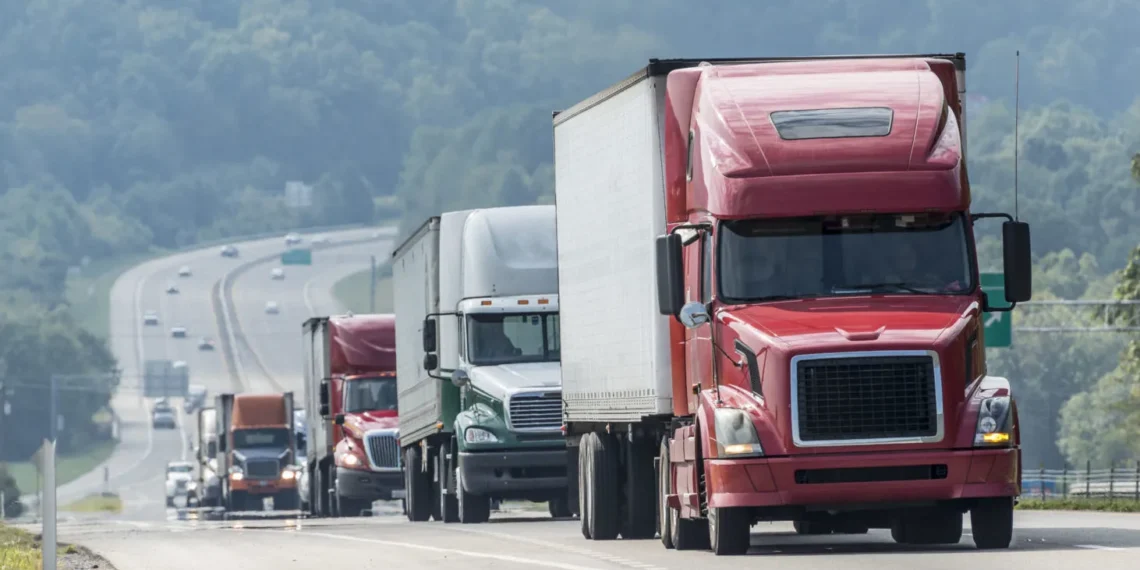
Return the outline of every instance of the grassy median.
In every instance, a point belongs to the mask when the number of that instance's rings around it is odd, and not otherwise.
[[[112,493],[106,494],[94,494],[60,507],[60,511],[91,513],[101,512],[114,513],[122,513],[123,504],[119,496]]]
[[[333,288],[333,296],[348,310],[355,314],[370,314],[370,286],[371,270],[367,269],[348,276],[336,282]],[[393,291],[390,277],[380,277],[377,282],[376,286],[375,313],[393,313]]]
[[[116,444],[112,441],[93,443],[84,453],[75,455],[57,456],[56,473],[57,487],[66,484],[87,473],[108,459],[114,450]],[[30,462],[13,462],[7,464],[8,471],[15,481],[22,494],[29,495],[35,493],[39,476],[38,472],[34,464]]]

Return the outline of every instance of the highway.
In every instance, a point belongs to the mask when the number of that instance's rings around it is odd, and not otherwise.
[[[975,551],[967,530],[959,546],[932,548],[896,546],[886,531],[873,531],[865,536],[796,536],[788,523],[756,525],[748,560],[699,552],[668,551],[656,540],[593,542],[582,539],[577,521],[552,521],[542,507],[534,512],[509,507],[484,526],[432,523],[409,524],[395,508],[368,519],[260,519],[229,521],[180,520],[163,503],[163,472],[166,461],[189,455],[183,416],[178,430],[151,430],[137,390],[139,361],[151,358],[181,359],[189,364],[192,382],[206,385],[213,394],[223,390],[301,391],[299,323],[311,315],[343,312],[329,290],[338,279],[368,266],[370,254],[385,260],[393,245],[387,236],[361,244],[336,246],[338,242],[373,237],[374,229],[332,234],[331,249],[314,251],[312,266],[287,266],[283,281],[269,278],[276,261],[257,264],[237,273],[252,260],[281,252],[284,246],[280,237],[240,244],[240,259],[222,258],[215,247],[145,263],[123,274],[112,290],[112,345],[125,371],[124,389],[115,402],[123,420],[121,446],[109,462],[110,488],[122,494],[126,511],[114,517],[61,517],[60,540],[80,543],[103,555],[119,570],[215,568],[249,570],[357,565],[404,568],[469,569],[493,568],[623,569],[779,567],[786,570],[815,569],[824,565],[846,569],[958,569],[968,566],[1074,570],[1092,565],[1102,570],[1132,569],[1140,552],[1140,515],[1095,513],[1017,512],[1015,545],[1008,551]],[[102,473],[96,472],[60,489],[60,502],[101,489]],[[217,323],[229,321],[234,331],[238,378],[231,377],[220,348],[223,332]],[[223,281],[230,286],[220,290],[234,311],[216,315],[212,288]],[[218,341],[219,351],[198,351],[196,339],[204,335]],[[160,326],[143,327],[141,314],[148,309],[160,312]],[[169,329],[174,325],[187,326],[187,339],[171,339]],[[170,281],[181,286],[179,295],[163,293]],[[177,269],[187,264],[194,274],[179,279]],[[276,301],[279,313],[266,314],[266,301]]]

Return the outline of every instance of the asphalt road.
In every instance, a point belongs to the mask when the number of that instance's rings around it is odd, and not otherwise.
[[[62,535],[93,548],[120,570],[178,569],[259,570],[348,566],[361,567],[457,569],[593,569],[612,570],[780,568],[786,570],[838,568],[855,570],[997,568],[1132,570],[1140,553],[1140,516],[1126,514],[1018,512],[1015,545],[1005,551],[978,551],[971,545],[968,528],[960,545],[935,548],[907,547],[894,544],[887,531],[875,531],[863,536],[820,537],[795,535],[789,524],[761,524],[753,528],[752,549],[745,557],[717,557],[708,552],[666,551],[657,540],[593,542],[582,539],[576,521],[552,521],[544,516],[528,520],[518,513],[498,515],[486,525],[428,523],[410,524],[396,514],[368,519],[284,520],[259,521],[78,524],[63,527]]]
[[[152,429],[149,420],[149,401],[142,399],[140,369],[145,359],[184,360],[189,366],[191,383],[205,385],[212,395],[222,391],[265,390],[268,386],[264,375],[259,375],[254,354],[238,349],[243,374],[239,385],[230,376],[220,348],[221,334],[211,298],[214,285],[240,266],[260,257],[273,255],[284,250],[282,237],[238,243],[239,258],[223,258],[216,247],[182,253],[144,263],[125,272],[111,288],[111,345],[123,371],[123,380],[113,404],[120,417],[120,446],[103,466],[57,490],[57,499],[61,505],[105,489],[117,492],[124,501],[124,512],[113,518],[137,521],[163,521],[172,515],[165,506],[163,480],[166,462],[191,456],[188,434],[193,434],[193,427],[181,413],[181,400],[173,401],[178,414],[178,430]],[[279,342],[265,343],[259,356],[271,361],[283,354],[299,363],[299,320],[292,322],[282,319],[271,324]],[[306,305],[302,280],[291,279],[288,271],[285,280],[276,282],[283,315],[303,315]],[[331,251],[314,251],[314,265],[297,273],[320,273],[320,258],[335,252],[336,242],[370,238],[378,229],[364,229],[324,234],[334,238]],[[159,314],[159,326],[143,326],[142,314],[151,309]],[[199,351],[197,340],[204,336],[215,340],[216,350]],[[187,338],[172,338],[170,330],[174,326],[187,327]],[[181,266],[189,266],[192,275],[179,278],[178,271]],[[329,266],[343,274],[352,273],[345,264]],[[179,294],[166,294],[165,289],[171,283],[178,285]],[[258,265],[244,277],[251,280],[263,266]],[[268,282],[268,269],[264,269],[264,279]],[[234,279],[235,294],[240,288]]]

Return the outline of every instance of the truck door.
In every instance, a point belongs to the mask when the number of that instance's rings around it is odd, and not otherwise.
[[[693,394],[703,386],[711,386],[712,362],[711,329],[713,324],[709,323],[692,329],[686,329],[686,365],[687,385],[690,391],[687,397],[689,414],[696,413],[698,398]],[[710,232],[702,232],[700,239],[684,248],[685,277],[686,285],[685,290],[686,302],[699,301],[708,306],[712,298],[711,284],[712,236]]]

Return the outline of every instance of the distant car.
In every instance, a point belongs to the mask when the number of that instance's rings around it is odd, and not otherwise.
[[[221,248],[221,255],[224,257],[232,257],[230,258],[238,257],[239,253],[237,248],[232,245],[226,245]]]
[[[159,320],[158,316],[156,312],[151,310],[145,312],[143,317],[144,325],[150,326],[159,324]]]
[[[167,294],[178,294],[179,290],[178,286],[172,283],[167,285],[166,290],[165,290]]]
[[[207,337],[203,337],[199,339],[198,347],[200,351],[207,351],[214,350],[214,342]]]
[[[180,267],[177,274],[181,277],[189,277],[191,274],[191,270],[189,266],[185,266]]]
[[[279,314],[279,309],[278,304],[274,301],[268,301],[265,306],[265,313],[270,314]]]
[[[184,398],[183,409],[186,414],[192,414],[204,405],[208,392],[204,386],[191,384],[188,388],[187,396]]]
[[[331,243],[331,238],[327,236],[322,235],[314,238],[311,241],[312,244],[326,244]]]
[[[290,233],[285,236],[285,243],[287,246],[296,244],[301,243],[302,239],[298,234],[294,233]]]
[[[271,272],[271,279],[276,280],[283,280],[285,276],[283,268],[274,268]]]
[[[181,360],[177,360],[172,363],[172,368],[177,369],[183,368],[187,368],[189,366],[188,365],[185,361]]]
[[[152,411],[170,411],[171,409],[169,402],[167,398],[157,398],[152,407]]]
[[[187,331],[185,327],[181,326],[172,327],[170,331],[173,338],[185,338],[187,335]]]

